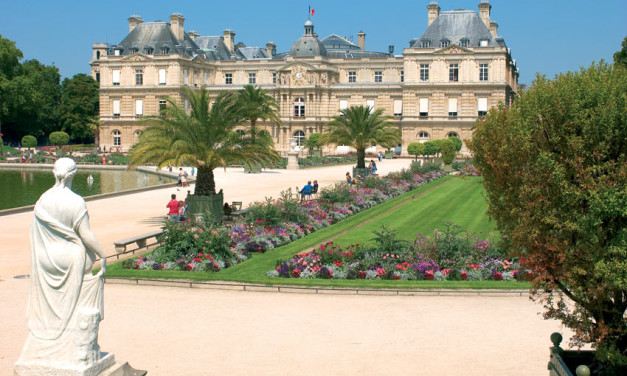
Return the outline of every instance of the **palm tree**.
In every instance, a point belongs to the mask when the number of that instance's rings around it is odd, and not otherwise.
[[[265,121],[269,120],[275,122],[278,126],[282,123],[279,117],[279,106],[274,99],[265,89],[251,85],[246,85],[237,92],[237,105],[244,119],[250,121],[250,136],[253,143],[257,141],[258,134],[256,127],[257,120]]]
[[[392,117],[383,115],[383,109],[378,109],[373,111],[367,106],[355,106],[342,110],[340,115],[334,117],[327,125],[327,129],[322,138],[324,143],[334,143],[338,145],[345,145],[350,146],[357,150],[357,168],[365,168],[365,149],[371,146],[378,144],[385,146],[396,144],[401,140],[400,130],[396,128],[388,120]]]
[[[233,138],[230,134],[244,119],[238,109],[236,95],[221,92],[210,109],[210,100],[208,92],[203,88],[197,93],[188,88],[183,88],[182,92],[190,102],[189,112],[170,99],[166,100],[168,104],[161,115],[147,118],[141,122],[149,125],[140,136],[138,141],[130,150],[130,169],[149,162],[156,162],[160,168],[170,165],[178,166],[185,164],[196,167],[198,172],[194,194],[204,196],[216,194],[213,170],[218,167],[226,168],[228,163],[241,161],[262,163],[278,159],[278,153],[267,146],[254,144],[246,139]]]

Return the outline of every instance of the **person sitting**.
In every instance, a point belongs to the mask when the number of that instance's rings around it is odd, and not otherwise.
[[[362,171],[357,177],[357,178],[356,182],[361,184],[362,182],[363,184],[366,178],[366,170],[362,170]]]
[[[186,200],[184,201],[179,201],[179,218],[181,222],[183,222],[187,220],[186,216],[188,208],[187,202]]]
[[[308,181],[306,185],[300,190],[301,196],[301,201],[304,201],[306,197],[311,195],[311,190],[312,192],[313,186],[311,185],[311,181]]]
[[[348,184],[356,184],[355,179],[352,178],[349,172],[347,172],[346,175],[346,180]]]
[[[313,184],[313,185],[312,189],[311,194],[317,194],[318,192],[319,185],[316,179],[315,181],[314,179]]]

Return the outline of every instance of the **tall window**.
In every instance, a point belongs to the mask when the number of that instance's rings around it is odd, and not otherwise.
[[[348,107],[348,100],[343,99],[339,101],[339,107],[340,113],[342,110],[346,110]]]
[[[113,133],[113,145],[116,146],[120,146],[121,144],[121,132],[118,130],[114,130]]]
[[[455,132],[449,132],[447,135],[448,139],[449,138],[453,137],[460,138],[458,134]]]
[[[225,73],[225,84],[227,85],[231,85],[233,82],[233,78],[232,73]]]
[[[143,100],[139,99],[135,101],[135,113],[136,117],[142,117],[143,115]]]
[[[446,39],[445,39],[441,41],[440,42],[440,47],[448,47],[450,45],[450,41]]]
[[[120,117],[120,100],[113,100],[112,105],[113,109],[112,110],[113,117]]]
[[[160,70],[159,68],[159,85],[166,85],[166,81],[167,73],[166,69],[161,68]]]
[[[255,84],[256,82],[256,73],[249,73],[248,76],[248,83],[251,84]]]
[[[370,111],[370,113],[372,113],[374,112],[375,104],[375,100],[371,99],[367,99],[369,100],[366,100],[366,107],[368,107]]]
[[[375,71],[374,74],[374,82],[379,83],[383,82],[382,81],[382,71]]]
[[[423,48],[430,48],[431,46],[431,42],[428,40],[425,40],[421,41],[420,47]]]
[[[159,110],[159,114],[162,115],[163,115],[165,110],[167,106],[167,104],[166,100],[160,99],[158,103]]]
[[[100,80],[100,73],[98,72],[96,72],[96,80],[95,78],[96,82],[98,82],[99,84]]]
[[[402,100],[395,99],[393,103],[393,110],[394,116],[401,116],[402,114]]]
[[[194,74],[194,86],[197,86],[198,82],[198,74],[196,71]]]
[[[297,146],[301,146],[305,138],[305,135],[303,131],[301,130],[297,130],[295,133],[294,131],[293,138],[297,139],[296,140]]]
[[[278,73],[274,72],[272,74],[272,83],[275,84],[277,83],[277,74]]]
[[[427,98],[420,98],[419,101],[419,116],[422,117],[428,117],[429,113],[429,99]]]
[[[188,71],[186,68],[183,73],[184,82],[184,86],[185,85],[187,86],[189,83],[188,75]]]
[[[457,82],[459,79],[459,67],[457,63],[453,64],[450,64],[449,67],[449,81],[453,82]]]
[[[304,117],[305,115],[305,101],[303,97],[298,97],[294,102],[294,116],[297,117]]]
[[[356,72],[354,71],[349,71],[348,74],[348,82],[351,83],[355,83],[356,81]]]
[[[208,74],[206,71],[203,75],[203,83],[204,85],[208,85]]]
[[[120,70],[115,69],[115,70],[112,71],[112,84],[115,86],[119,86],[120,84]]]
[[[401,70],[400,73],[400,82],[404,82],[404,70]]]
[[[487,98],[478,98],[478,116],[486,116],[487,114]]]
[[[448,116],[451,117],[457,117],[458,113],[458,99],[456,98],[449,98],[448,101]]]
[[[429,64],[420,64],[420,81],[425,82],[429,81]]]
[[[488,81],[488,64],[486,63],[484,63],[479,65],[479,81]]]
[[[143,85],[143,70],[141,69],[136,69],[135,72],[135,84],[138,85]]]

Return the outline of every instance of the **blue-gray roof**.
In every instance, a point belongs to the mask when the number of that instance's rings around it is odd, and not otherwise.
[[[304,25],[305,29],[305,34],[297,40],[295,41],[290,50],[289,55],[293,57],[306,57],[323,56],[327,56],[327,52],[324,46],[320,42],[314,32],[314,27],[313,23],[309,20],[307,20]]]
[[[245,59],[244,55],[240,52],[238,48],[234,48],[234,52],[230,53],[224,42],[223,38],[219,36],[200,36],[195,39],[195,42],[201,50],[206,52],[212,55],[215,60],[234,60]]]
[[[193,55],[201,53],[198,47],[186,33],[182,41],[178,41],[172,31],[169,23],[161,21],[149,22],[139,24],[118,44],[112,47],[112,51],[116,49],[121,50],[120,56],[131,55],[136,52],[140,52],[144,53],[146,48],[152,48],[154,54],[161,54],[162,48],[167,47],[170,53],[175,53]]]
[[[328,52],[335,50],[340,50],[344,51],[351,50],[360,50],[360,47],[347,39],[336,34],[331,34],[320,41]]]
[[[243,55],[246,60],[268,59],[268,57],[266,49],[258,47],[239,47],[238,49],[241,54]]]
[[[439,15],[419,38],[413,39],[410,43],[410,48],[420,48],[423,41],[429,41],[432,47],[439,47],[442,41],[447,40],[452,44],[459,45],[462,40],[468,40],[468,47],[478,47],[481,40],[488,40],[488,47],[500,46],[504,45],[503,39],[493,37],[488,29],[476,12],[468,10],[454,10],[442,12]]]

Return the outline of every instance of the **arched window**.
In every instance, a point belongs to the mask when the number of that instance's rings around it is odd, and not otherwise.
[[[420,142],[424,142],[428,140],[430,136],[428,132],[424,131],[420,131],[422,132],[419,132],[418,137]]]
[[[455,137],[460,138],[458,134],[455,132],[449,132],[447,135],[447,137]]]
[[[297,143],[297,146],[301,146],[305,138],[305,135],[303,131],[301,130],[297,130],[297,131],[293,133],[293,138],[295,138]]]
[[[119,130],[115,130],[112,132],[113,136],[113,145],[116,146],[120,146],[121,144],[121,133]]]
[[[294,116],[297,117],[304,117],[305,115],[305,101],[303,97],[297,97],[294,102]]]

